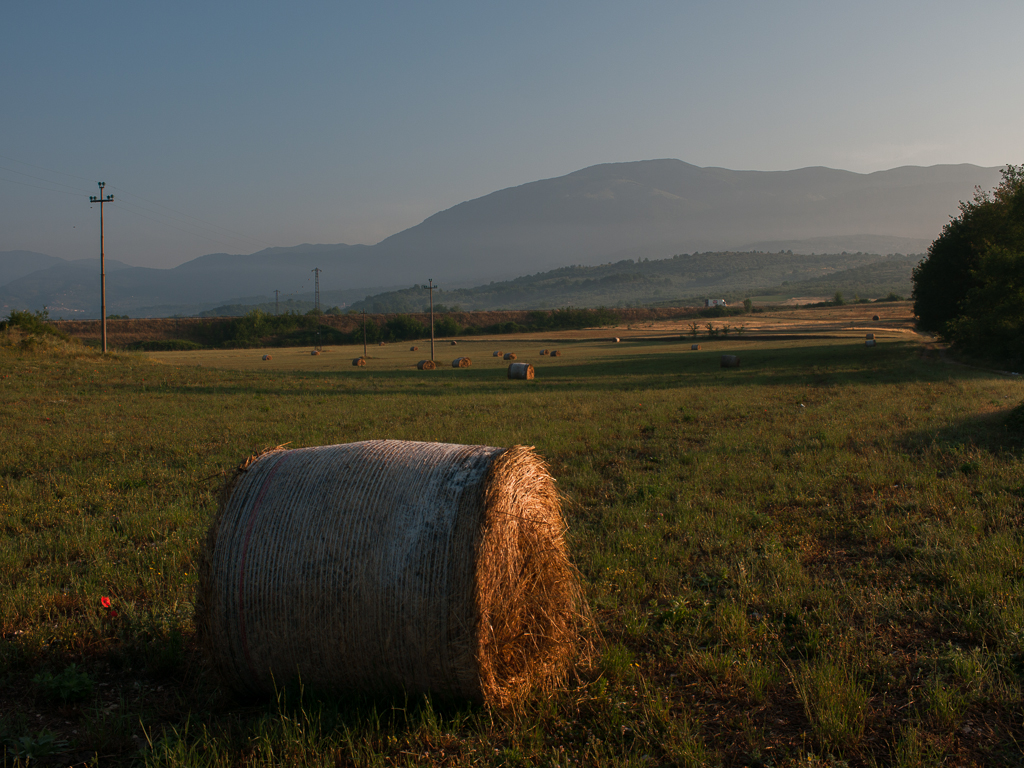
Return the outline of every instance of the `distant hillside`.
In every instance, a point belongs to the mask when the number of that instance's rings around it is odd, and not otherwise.
[[[343,291],[353,299],[433,279],[449,288],[473,286],[561,268],[664,258],[681,253],[753,250],[803,253],[918,252],[938,235],[961,201],[972,198],[976,185],[988,189],[999,183],[999,169],[965,165],[898,168],[865,175],[820,167],[772,172],[701,168],[675,159],[597,165],[559,177],[501,190],[439,212],[419,224],[373,245],[308,245],[267,249],[251,255],[210,254],[168,270],[126,268],[108,274],[108,311],[119,314],[174,313],[175,306],[193,312],[221,305],[270,302],[277,288],[284,299],[311,300],[314,268],[321,268],[321,292]],[[22,274],[0,285],[0,305],[7,308],[59,307],[66,316],[98,316],[99,302],[95,277],[69,264],[39,264],[45,273]],[[671,293],[680,287],[666,282],[661,290]]]
[[[467,289],[437,290],[434,295],[435,304],[464,310],[539,309],[569,306],[580,307],[685,306],[702,303],[703,299],[713,297],[736,301],[750,296],[770,294],[785,297],[807,295],[830,295],[839,290],[849,297],[878,298],[893,293],[909,296],[911,271],[922,255],[833,254],[812,256],[788,253],[723,253],[683,254],[664,260],[627,260],[595,267],[573,266]],[[425,286],[418,285],[411,288],[374,295],[352,305],[355,310],[374,312],[422,312],[430,302]]]

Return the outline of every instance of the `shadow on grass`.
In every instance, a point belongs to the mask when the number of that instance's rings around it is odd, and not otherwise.
[[[622,344],[622,354],[579,363],[563,360],[547,366],[542,359],[535,365],[536,377],[533,381],[508,381],[505,366],[455,369],[441,365],[436,371],[363,369],[316,372],[259,372],[258,377],[269,376],[294,387],[294,394],[314,396],[376,395],[392,392],[391,385],[400,385],[403,396],[433,397],[460,394],[493,394],[498,391],[596,392],[703,387],[757,387],[865,385],[887,385],[915,382],[1002,378],[999,373],[953,366],[919,358],[915,342],[886,342],[871,348],[852,342],[793,347],[776,347],[753,343],[748,348],[731,342],[728,349],[668,352],[643,355],[644,348],[664,348],[664,342],[636,342]],[[281,387],[230,383],[168,386],[160,391],[191,395],[284,394]],[[724,351],[740,357],[741,366],[736,369],[721,369],[720,358]],[[113,388],[137,392],[132,385],[114,383]],[[413,381],[427,386],[407,387]]]

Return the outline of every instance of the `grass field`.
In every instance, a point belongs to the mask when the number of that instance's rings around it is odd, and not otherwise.
[[[362,347],[310,350],[256,350],[107,356],[55,341],[0,349],[0,735],[6,765],[567,765],[870,766],[1021,765],[1024,745],[1024,475],[1021,433],[1005,417],[1023,398],[1018,378],[943,362],[895,320],[873,349],[865,347],[858,319],[831,318],[845,337],[798,340],[700,339],[700,352],[676,329],[643,328],[528,338],[476,339],[437,349],[438,371],[415,371],[430,343],[371,348],[366,369],[350,365]],[[225,472],[254,451],[284,443],[305,447],[375,438],[533,446],[548,460],[565,499],[570,544],[595,621],[595,655],[560,693],[536,696],[514,712],[425,700],[314,699],[291,689],[272,701],[234,701],[218,690],[195,649],[192,624],[196,556]],[[535,381],[509,381],[494,350],[513,351],[538,368]],[[741,369],[720,369],[722,352],[740,355]],[[474,362],[469,369],[451,369],[449,360],[467,354]],[[563,351],[557,360],[538,355],[544,347]]]

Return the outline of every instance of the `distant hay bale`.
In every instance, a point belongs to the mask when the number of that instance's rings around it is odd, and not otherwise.
[[[868,339],[864,342],[867,347],[871,347],[875,346],[876,342],[874,339]]]
[[[417,368],[420,370],[435,370],[436,366],[432,360],[422,360],[417,363]]]
[[[535,372],[533,366],[527,363],[513,363],[508,366],[507,375],[509,379],[521,379],[532,380],[535,376]]]
[[[466,357],[459,357],[452,361],[452,368],[467,368],[471,366],[471,362],[470,358]]]
[[[872,333],[867,333],[866,335],[866,339],[874,339],[874,334]]]
[[[455,346],[457,345],[457,341],[455,340],[451,340],[450,343],[451,346]]]
[[[314,691],[414,695],[428,693],[502,706],[520,701],[533,689],[549,689],[562,679],[577,647],[583,604],[576,574],[569,561],[558,492],[545,464],[529,447],[504,448],[377,440],[359,443],[267,452],[244,463],[227,485],[202,551],[195,623],[201,645],[219,678],[237,693],[270,695],[296,679]]]
[[[383,341],[380,341],[379,344],[379,346],[383,347],[384,346],[387,344]]]
[[[262,357],[263,362],[264,361],[268,361],[272,360],[272,356],[268,354],[264,354]]]
[[[556,350],[552,350],[549,354],[549,356],[554,357],[559,357],[563,354],[560,351]]]
[[[872,318],[873,321],[879,321],[879,319],[880,319],[878,315],[874,315]]]
[[[410,351],[418,351],[418,347],[416,346],[411,346],[410,349]]]
[[[352,362],[353,366],[362,367],[366,366],[366,362],[365,358],[361,357],[356,357]]]
[[[318,350],[312,350],[310,354],[313,356],[316,356],[321,354],[322,353]]]
[[[517,359],[517,355],[515,353],[509,352],[504,354],[503,359],[506,360],[515,360]]]
[[[499,350],[496,350],[491,354],[495,357],[500,357],[502,354],[503,353]]]
[[[621,341],[619,337],[613,337],[612,340],[615,343],[620,343],[620,341]]]
[[[740,366],[740,360],[738,356],[732,355],[722,355],[720,359],[720,367],[725,368],[735,368]]]
[[[698,350],[702,349],[700,344],[691,344],[691,350]]]
[[[544,349],[543,349],[541,350],[540,351],[540,356],[545,356],[548,354],[548,350]]]

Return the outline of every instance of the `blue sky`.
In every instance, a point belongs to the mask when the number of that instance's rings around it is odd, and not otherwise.
[[[90,3],[77,2],[7,3],[0,16],[0,250],[24,249],[72,259],[98,255],[98,213],[86,202],[102,179],[116,202],[106,210],[107,255],[133,265],[167,267],[212,252],[242,253],[305,242],[373,243],[454,204],[500,189],[602,163],[672,157],[703,166],[779,171],[817,164],[865,173],[899,166],[965,162],[989,166],[1024,162],[1024,45],[1024,3],[1013,1],[815,2],[490,2]]]

